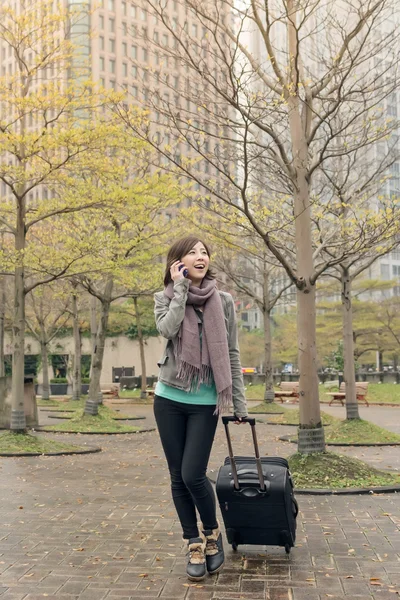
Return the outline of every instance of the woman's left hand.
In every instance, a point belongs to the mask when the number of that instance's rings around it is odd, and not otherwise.
[[[235,414],[236,421],[235,419],[234,424],[238,425],[243,424],[244,424],[247,422],[242,419],[246,419],[247,417],[248,416],[244,417],[236,417],[236,415]]]

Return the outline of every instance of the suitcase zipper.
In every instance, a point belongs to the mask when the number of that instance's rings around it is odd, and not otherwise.
[[[228,511],[228,502],[225,502],[225,510]]]

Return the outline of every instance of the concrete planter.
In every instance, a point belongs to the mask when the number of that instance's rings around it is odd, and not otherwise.
[[[68,393],[68,385],[67,383],[63,383],[59,384],[51,383],[50,386],[50,391],[52,396],[58,396],[56,395],[62,396],[66,396]]]

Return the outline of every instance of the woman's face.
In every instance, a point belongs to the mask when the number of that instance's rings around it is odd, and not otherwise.
[[[194,285],[198,284],[199,285],[204,278],[208,270],[210,260],[207,251],[202,242],[197,242],[193,247],[186,255],[182,257],[182,261],[188,269],[188,277]]]

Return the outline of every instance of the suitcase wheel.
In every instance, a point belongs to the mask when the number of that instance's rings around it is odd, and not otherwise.
[[[238,548],[238,545],[235,541],[234,543],[233,541],[232,546],[233,551],[235,551],[236,552]]]
[[[285,550],[286,554],[290,554],[291,548],[289,544],[286,544],[285,546]]]

